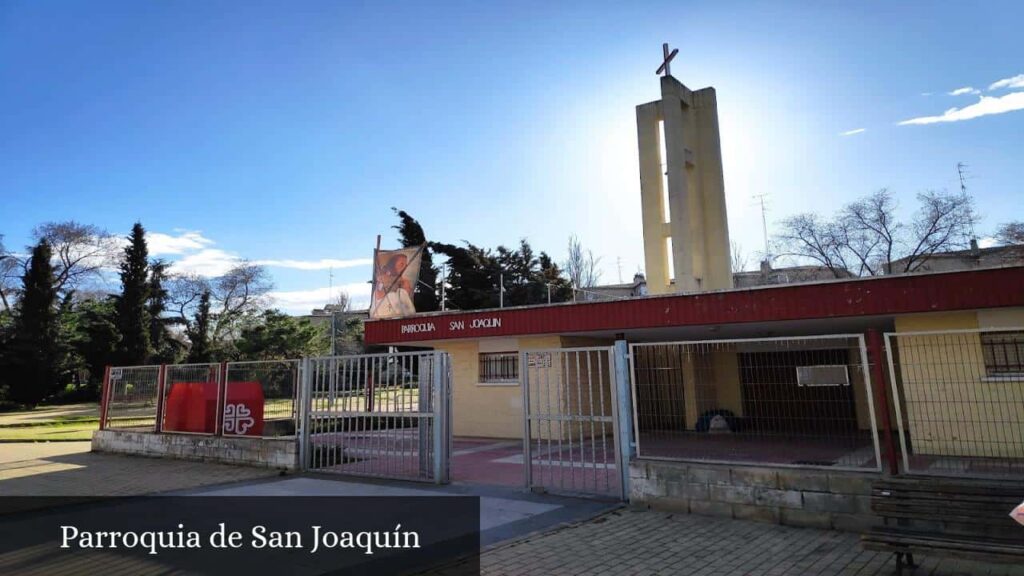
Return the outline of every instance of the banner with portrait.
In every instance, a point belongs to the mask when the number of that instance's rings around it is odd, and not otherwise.
[[[384,319],[411,315],[416,312],[413,300],[414,291],[418,281],[422,253],[425,246],[395,250],[376,250],[374,257],[373,285],[369,315],[370,319]]]

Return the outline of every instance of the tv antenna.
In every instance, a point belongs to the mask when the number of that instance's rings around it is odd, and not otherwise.
[[[765,260],[770,261],[771,259],[769,244],[766,215],[767,211],[766,200],[768,194],[763,193],[752,196],[759,203],[762,219],[762,225],[763,237]]]

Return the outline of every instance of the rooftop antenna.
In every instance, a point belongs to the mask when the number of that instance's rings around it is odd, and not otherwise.
[[[331,314],[331,335],[330,339],[331,351],[332,356],[337,354],[336,343],[336,309],[332,306],[331,306],[333,298],[333,265],[329,269],[329,291],[327,307]]]
[[[442,271],[441,288],[441,310],[444,311],[446,310],[446,286],[447,262],[442,264],[441,273]]]
[[[752,196],[755,200],[759,201],[762,219],[762,224],[764,248],[765,260],[770,262],[771,258],[768,236],[766,215],[767,209],[765,200],[768,195],[764,193]]]
[[[621,284],[623,283],[622,268],[622,266],[621,257],[617,257],[618,282]]]
[[[968,195],[966,183],[968,165],[963,162],[957,162],[957,168],[960,184],[961,191],[964,196]],[[969,224],[970,228],[970,232],[972,240],[976,240],[976,237],[973,219]]]

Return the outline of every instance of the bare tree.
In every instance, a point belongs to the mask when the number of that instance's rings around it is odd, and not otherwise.
[[[187,332],[191,327],[191,323],[203,293],[210,290],[210,283],[206,278],[193,273],[172,275],[169,279],[167,288],[168,294],[168,310],[176,319],[176,323],[185,327]]]
[[[800,259],[811,260],[827,268],[837,277],[841,277],[848,268],[842,244],[843,235],[833,222],[823,220],[815,214],[800,214],[786,219],[781,224],[782,232],[777,235],[777,242],[781,247],[780,256],[792,256]]]
[[[737,273],[745,271],[749,263],[748,256],[743,252],[742,247],[737,241],[733,240],[730,242],[731,248],[731,269],[733,273]]]
[[[13,304],[13,296],[17,289],[20,266],[20,261],[15,255],[7,251],[3,242],[3,235],[0,235],[0,305],[2,305],[4,311],[10,311]]]
[[[1024,221],[1011,221],[1001,225],[995,235],[996,240],[1001,244],[1007,245],[1024,244]]]
[[[91,280],[103,280],[102,272],[116,266],[121,250],[115,236],[93,225],[83,224],[72,220],[63,222],[48,222],[35,227],[32,234],[36,242],[45,239],[53,249],[55,285],[58,292],[64,293],[77,289]]]
[[[222,276],[210,279],[194,274],[179,274],[170,279],[168,290],[168,308],[174,315],[178,323],[190,329],[197,308],[204,292],[209,292],[211,302],[210,325],[210,334],[212,342],[223,343],[237,331],[239,321],[248,315],[264,309],[269,303],[269,293],[273,285],[265,268],[244,260]]]
[[[349,293],[340,289],[336,296],[330,304],[334,309],[342,311],[350,311],[352,307],[352,301]]]
[[[265,267],[244,261],[235,266],[224,275],[213,280],[212,285],[212,299],[217,305],[213,330],[214,341],[226,336],[230,326],[247,313],[264,309],[269,302],[268,293],[274,287]]]
[[[978,219],[973,209],[973,200],[965,194],[951,195],[931,191],[917,195],[921,206],[909,228],[910,236],[901,240],[904,250],[902,269],[892,271],[891,260],[887,262],[888,272],[911,272],[918,269],[935,253],[967,248],[972,240],[972,231]]]
[[[817,262],[831,270],[839,278],[846,272],[859,276],[911,272],[920,269],[934,254],[968,247],[976,219],[971,198],[964,194],[952,194],[930,191],[918,195],[919,208],[909,223],[901,222],[896,215],[897,204],[890,191],[883,189],[869,196],[848,204],[832,220],[825,220],[813,214],[800,214],[784,220],[778,239],[786,255]]]
[[[600,257],[595,257],[592,251],[584,249],[581,242],[577,236],[573,235],[569,237],[568,252],[568,258],[564,265],[565,272],[575,289],[588,288],[596,285],[600,281],[601,273],[598,267],[600,261]]]

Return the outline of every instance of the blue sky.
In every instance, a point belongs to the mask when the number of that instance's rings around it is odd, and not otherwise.
[[[761,243],[760,214],[752,196],[768,194],[770,223],[802,210],[829,212],[846,202],[886,186],[909,208],[918,191],[957,188],[956,163],[966,162],[985,233],[1004,221],[1024,217],[1024,85],[1023,4],[1017,1],[965,4],[961,2],[517,2],[414,3],[358,2],[46,2],[0,0],[0,230],[10,248],[27,244],[31,227],[43,221],[77,219],[123,235],[137,218],[151,231],[157,252],[184,267],[213,274],[239,257],[265,262],[275,279],[279,306],[297,313],[327,298],[328,266],[335,265],[335,282],[365,301],[375,235],[394,247],[392,205],[411,211],[435,241],[513,244],[523,237],[562,260],[568,235],[574,232],[603,259],[605,281],[631,276],[643,261],[634,106],[657,98],[662,41],[680,48],[672,73],[691,88],[717,87],[731,233],[754,263]]]

